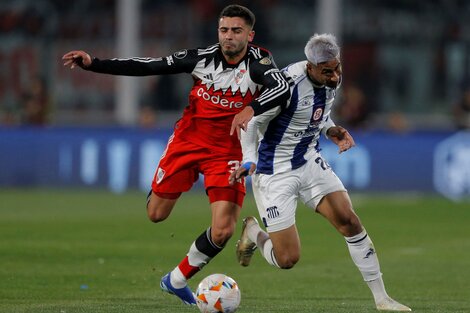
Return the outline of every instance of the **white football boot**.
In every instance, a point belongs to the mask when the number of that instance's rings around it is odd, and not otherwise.
[[[240,265],[244,266],[248,266],[255,251],[257,247],[255,242],[254,242],[248,237],[248,233],[247,229],[254,224],[259,224],[255,217],[250,216],[243,219],[242,229],[240,238],[237,242],[236,247],[236,252],[238,261]]]
[[[382,311],[395,311],[406,312],[413,311],[408,307],[396,301],[389,297],[388,297],[376,302],[376,306],[377,310]]]

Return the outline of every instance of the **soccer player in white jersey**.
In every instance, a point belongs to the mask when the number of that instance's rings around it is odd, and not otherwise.
[[[244,175],[252,173],[252,186],[260,217],[267,231],[263,231],[254,217],[245,217],[241,237],[237,244],[237,255],[241,265],[247,266],[257,246],[268,264],[284,269],[292,268],[298,261],[300,256],[300,241],[295,222],[295,214],[298,200],[324,217],[344,236],[352,259],[372,292],[377,309],[388,311],[412,311],[406,306],[401,304],[389,297],[385,289],[376,252],[371,240],[360,220],[354,211],[347,191],[340,180],[320,154],[317,141],[322,133],[338,146],[340,154],[356,145],[348,131],[340,126],[336,126],[330,115],[332,105],[341,80],[340,50],[334,36],[330,34],[315,34],[307,43],[305,49],[307,60],[290,65],[282,71],[291,84],[291,97],[286,105],[263,109],[247,107],[234,120],[234,125],[245,130],[241,135],[244,165],[231,175],[230,180],[233,184]]]

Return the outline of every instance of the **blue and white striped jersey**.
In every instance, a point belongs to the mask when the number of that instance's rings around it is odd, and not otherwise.
[[[308,77],[306,67],[307,61],[302,61],[291,65],[281,70],[290,82],[291,97],[284,108],[279,106],[253,118],[249,123],[246,132],[242,132],[241,140],[243,152],[243,162],[257,162],[257,173],[270,174],[286,172],[300,167],[308,161],[310,151],[315,151],[318,146],[318,140],[322,131],[325,135],[327,129],[335,125],[330,116],[331,107],[334,101],[336,90],[325,86],[315,86]]]

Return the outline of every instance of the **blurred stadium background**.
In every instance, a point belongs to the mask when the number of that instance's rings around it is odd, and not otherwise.
[[[82,49],[98,57],[165,56],[185,48],[202,47],[217,42],[217,16],[228,1],[206,0],[0,0],[0,313],[53,312],[190,312],[176,300],[159,291],[157,283],[161,276],[177,264],[191,242],[209,223],[207,200],[199,186],[182,197],[168,222],[154,225],[145,218],[145,199],[155,168],[176,120],[187,103],[187,94],[192,82],[188,75],[136,78],[114,77],[63,68],[61,56],[72,49]],[[324,155],[351,192],[354,205],[373,238],[381,257],[381,264],[389,293],[419,313],[470,312],[469,293],[470,234],[468,229],[470,190],[470,1],[458,0],[273,0],[237,1],[253,10],[257,17],[255,43],[271,49],[279,68],[302,59],[305,41],[315,32],[333,32],[342,44],[344,80],[336,105],[335,120],[350,129],[358,146],[341,156],[329,142],[322,142]],[[297,216],[303,246],[302,261],[288,272],[266,266],[261,258],[253,259],[254,265],[243,269],[234,260],[233,249],[240,227],[225,250],[190,284],[193,289],[206,273],[225,272],[237,279],[243,291],[241,312],[302,312],[355,313],[376,312],[367,289],[346,252],[343,238],[327,223],[299,205]],[[250,191],[242,215],[257,214]]]
[[[187,94],[192,82],[188,75],[135,78],[107,76],[64,68],[60,57],[69,50],[82,49],[97,57],[165,56],[181,49],[205,46],[217,42],[217,16],[228,1],[204,0],[155,1],[149,0],[78,0],[71,2],[55,0],[2,0],[0,7],[0,186],[16,187],[35,186],[103,187],[119,193],[133,188],[148,189],[155,167],[173,126],[187,102]],[[339,159],[333,146],[324,143],[324,153],[350,190],[359,191],[439,193],[456,200],[468,200],[470,192],[470,118],[470,33],[469,28],[470,2],[461,0],[386,0],[382,1],[364,0],[294,0],[288,1],[263,0],[259,1],[237,1],[253,10],[257,16],[255,43],[270,48],[280,68],[302,59],[305,41],[315,32],[331,32],[340,38],[345,79],[336,105],[335,120],[350,129],[359,145]]]

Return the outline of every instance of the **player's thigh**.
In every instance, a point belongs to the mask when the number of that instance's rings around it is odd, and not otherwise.
[[[229,182],[229,178],[232,172],[237,169],[241,161],[241,155],[229,153],[213,152],[208,158],[199,164],[199,168],[204,177],[204,185],[207,191],[214,188],[218,189],[221,188],[225,188],[237,191],[238,192],[232,195],[239,196],[238,191],[244,196],[246,192],[244,179],[237,181],[232,185]],[[235,199],[230,199],[226,198],[220,200],[227,200],[235,202],[241,206],[241,203]],[[225,196],[217,192],[216,195],[224,197]]]
[[[323,159],[319,153],[316,153],[316,156],[308,160],[308,162],[304,165],[301,178],[300,199],[310,208],[317,210],[321,200],[329,194],[338,191],[347,191],[341,181],[334,172]]]
[[[265,227],[268,232],[274,232],[286,229],[295,224],[295,219],[298,195],[298,190],[300,183],[298,175],[294,171],[291,172],[273,175],[256,174],[252,176],[253,192],[260,218]]]
[[[218,201],[214,202],[210,205],[212,213],[212,225],[219,228],[223,228],[227,227],[232,226],[236,223],[240,214],[241,207],[238,205],[230,201],[225,201],[221,200],[223,201]]]
[[[207,158],[210,153],[206,148],[198,146],[190,142],[175,137],[172,141],[171,139],[159,163],[152,182],[152,188],[155,193],[172,193],[185,192],[191,189],[193,185],[199,178],[199,165]]]

